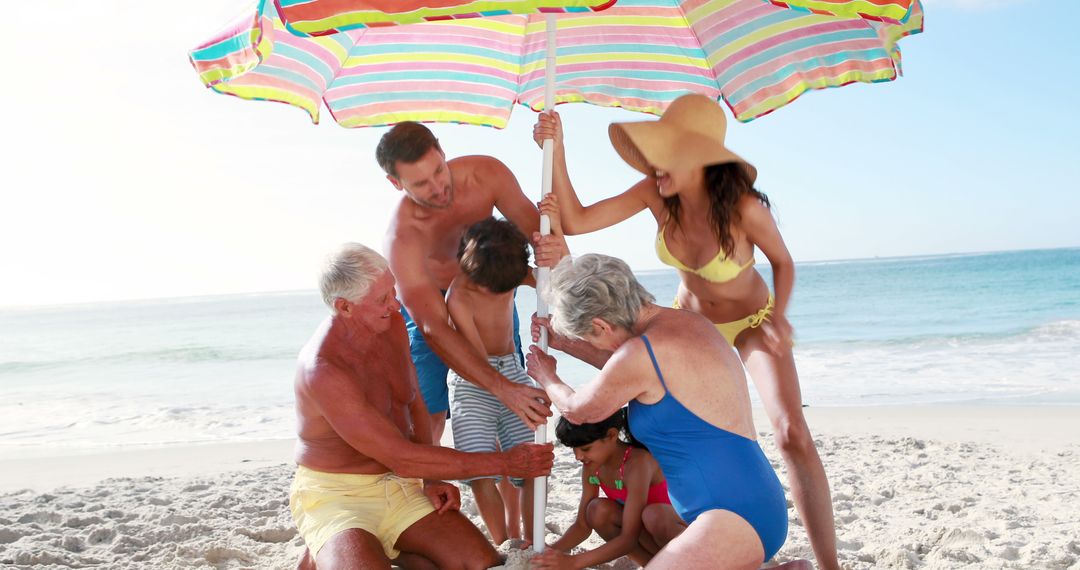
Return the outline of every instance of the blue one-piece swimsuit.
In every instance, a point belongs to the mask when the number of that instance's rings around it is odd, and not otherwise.
[[[680,403],[668,390],[649,340],[642,337],[665,392],[664,398],[654,404],[644,404],[634,400],[629,403],[629,425],[632,435],[645,444],[659,464],[666,478],[673,507],[684,521],[691,523],[704,512],[716,509],[731,511],[748,521],[757,533],[763,546],[765,562],[773,557],[786,540],[788,520],[785,496],[779,480],[757,442],[717,427],[703,420]]]

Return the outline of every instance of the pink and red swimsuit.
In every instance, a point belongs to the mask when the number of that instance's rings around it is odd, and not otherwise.
[[[628,491],[622,486],[624,468],[633,448],[628,446],[625,452],[619,468],[619,476],[616,482],[616,488],[609,487],[602,482],[599,475],[599,469],[589,478],[589,482],[600,486],[606,497],[624,505],[628,495]],[[667,483],[666,480],[650,486],[648,491],[647,504],[654,504],[658,503],[669,504],[671,503],[668,493]]]

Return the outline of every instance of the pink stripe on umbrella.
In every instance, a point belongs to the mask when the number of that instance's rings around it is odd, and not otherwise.
[[[323,90],[327,88],[327,78],[317,71],[300,61],[290,58],[275,56],[266,61],[266,66],[281,68],[301,75],[308,79]]]
[[[559,73],[600,72],[617,70],[646,71],[657,71],[674,72],[712,79],[712,73],[710,69],[692,65],[664,62],[638,61],[613,61],[610,62],[566,64],[559,66]],[[531,79],[543,74],[543,69],[529,73],[527,77]]]
[[[447,93],[460,93],[474,95],[482,95],[503,98],[512,102],[516,96],[516,91],[486,84],[463,81],[380,81],[346,86],[334,89],[326,93],[327,103],[331,104],[335,101],[349,97],[359,95],[378,93],[428,93],[432,92]]]
[[[713,37],[763,17],[775,14],[778,9],[763,2],[757,0],[749,2],[734,3],[720,10],[706,14],[691,25],[699,37]],[[692,8],[687,6],[687,13],[691,12]]]
[[[731,79],[730,83],[739,86],[746,85],[773,74],[786,65],[797,63],[812,62],[814,58],[818,57],[818,50],[812,47],[790,53],[784,54],[762,64],[750,68]],[[867,49],[867,42],[863,40],[849,40],[844,42],[838,42],[836,45],[838,49],[849,50],[858,50]],[[876,44],[871,43],[869,47],[875,47]],[[739,89],[736,87],[733,91]]]
[[[734,53],[718,62],[713,68],[718,78],[730,68],[739,65],[745,60],[772,48],[776,47],[788,42],[812,36],[849,29],[841,22],[836,23],[831,22],[803,28],[798,28],[756,43]],[[820,44],[809,47],[809,49],[820,55],[821,51]],[[867,47],[881,47],[872,39],[868,39]],[[829,43],[830,46],[841,44],[842,42]],[[852,22],[859,22],[857,19]]]
[[[340,77],[353,76],[362,76],[368,73],[374,73],[408,71],[454,71],[464,73],[478,73],[504,79],[511,82],[517,82],[518,74],[487,66],[477,64],[454,62],[425,62],[408,61],[400,62],[369,64],[358,65],[344,68],[339,75]]]
[[[487,28],[459,25],[412,24],[406,27],[380,28],[371,30],[368,37],[364,39],[365,43],[373,40],[381,42],[390,41],[396,43],[418,41],[427,41],[431,38],[440,38],[440,40],[448,40],[453,43],[462,42],[471,42],[477,39],[496,41],[501,40],[505,41],[509,38],[519,38],[520,34],[500,31]]]
[[[604,78],[614,81],[620,79],[619,75],[613,72],[624,70],[637,71],[661,71],[681,74],[694,77],[700,77],[714,82],[711,72],[695,66],[682,66],[675,64],[667,64],[663,66],[654,66],[635,65],[636,62],[621,62],[613,63],[577,64],[573,68],[560,66],[560,74],[564,75],[572,73],[588,73],[594,78]],[[523,84],[542,79],[544,75],[543,69],[529,73],[523,76]],[[696,90],[700,82],[675,79],[670,79],[666,81],[675,81],[692,89]],[[643,78],[633,76],[632,80],[641,81],[647,81]],[[567,79],[560,79],[556,85],[562,85]]]
[[[275,33],[274,43],[287,44],[294,48],[305,52],[317,58],[325,64],[331,69],[336,71],[342,64],[335,54],[312,41],[302,38],[294,36],[286,32]]]
[[[598,51],[614,51],[605,48],[605,44],[621,44],[656,45],[673,46],[702,53],[699,40],[691,34],[649,34],[630,27],[611,27],[615,32],[606,32],[601,35],[583,35],[560,37],[558,47],[562,48],[593,45],[599,47]],[[534,40],[525,45],[525,54],[535,54],[546,50],[543,40]]]
[[[614,97],[599,93],[583,93],[578,90],[556,89],[556,100],[566,97],[579,99],[583,98],[590,103],[600,105],[629,108],[637,110],[658,108],[660,101],[630,97]],[[537,94],[529,97],[521,97],[521,102],[532,109],[537,111],[542,110],[543,90],[533,90],[529,92]]]
[[[355,118],[383,114],[400,114],[417,115],[421,113],[446,113],[450,111],[478,115],[486,115],[500,117],[509,117],[509,109],[488,106],[469,103],[455,102],[451,109],[445,102],[437,101],[393,101],[368,104],[332,112],[333,116],[340,122]]]

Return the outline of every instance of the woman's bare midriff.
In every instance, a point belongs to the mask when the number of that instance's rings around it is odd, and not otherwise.
[[[723,283],[715,283],[707,281],[696,275],[687,272],[679,271],[682,279],[677,295],[680,308],[696,312],[704,316],[714,323],[726,323],[740,319],[757,312],[767,304],[770,291],[763,278],[754,269],[748,268],[733,280]]]

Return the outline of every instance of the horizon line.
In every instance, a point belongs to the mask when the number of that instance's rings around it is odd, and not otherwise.
[[[285,295],[316,291],[315,287],[302,289],[280,289],[253,291],[243,291],[163,296],[152,296],[53,303],[32,303],[20,305],[0,305],[0,312],[40,309],[73,308],[100,305],[158,301],[189,301],[222,297]],[[810,264],[891,261],[919,258],[920,259],[1038,251],[1046,251],[1080,249],[1080,245],[1072,246],[1027,248],[996,250],[964,251],[944,253],[844,258],[821,259],[796,261],[795,266]],[[676,272],[673,267],[647,269],[631,268],[634,273],[647,274],[654,274],[662,272]]]

